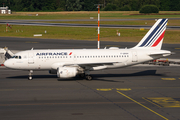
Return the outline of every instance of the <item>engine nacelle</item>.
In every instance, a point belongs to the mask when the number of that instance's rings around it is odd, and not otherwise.
[[[60,78],[66,78],[75,77],[76,76],[78,72],[76,67],[58,67],[57,72],[57,76]]]
[[[48,73],[53,74],[57,74],[57,70],[52,69],[48,71],[50,72]]]

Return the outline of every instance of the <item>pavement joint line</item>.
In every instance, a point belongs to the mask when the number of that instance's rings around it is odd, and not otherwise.
[[[78,83],[87,88],[88,88],[94,92],[101,97],[110,102],[114,104],[114,105],[128,113],[137,119],[141,120],[138,118],[138,117],[127,110],[116,103],[112,101],[112,100],[101,94],[92,88],[84,84],[82,84],[82,83],[77,81]]]
[[[155,105],[156,106],[160,107],[161,108],[163,107],[161,106],[160,106],[157,104],[151,101],[146,98],[142,97],[143,99]]]
[[[134,104],[134,102],[112,102],[114,103],[110,102],[83,102],[79,103],[21,103],[17,104],[19,103],[15,104],[17,103],[13,104],[12,103],[10,104],[6,103],[8,104],[0,104],[0,106],[29,106],[33,105],[34,106],[49,105],[80,105],[84,104],[88,105],[97,104],[115,104],[113,103],[118,104]],[[142,102],[140,103],[144,103],[146,102]]]
[[[119,93],[121,95],[122,95],[127,98],[141,106],[152,112],[157,115],[166,120],[169,120],[167,118],[163,116],[151,109],[147,107],[139,102],[138,102],[135,100],[124,94],[118,91],[116,92]]]

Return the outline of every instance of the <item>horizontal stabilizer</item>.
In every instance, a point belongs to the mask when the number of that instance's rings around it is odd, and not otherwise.
[[[170,51],[162,50],[161,51],[153,52],[148,55],[150,56],[161,55],[165,57],[166,56],[171,55],[171,52]]]

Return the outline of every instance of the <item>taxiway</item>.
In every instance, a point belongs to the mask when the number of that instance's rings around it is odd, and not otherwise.
[[[180,81],[179,66],[152,66],[142,65],[140,66],[135,66],[124,68],[99,71],[94,71],[90,74],[94,75],[94,80],[90,81],[84,80],[77,77],[68,79],[58,79],[55,75],[51,75],[46,71],[40,71],[34,72],[34,79],[30,81],[27,79],[28,71],[11,70],[1,66],[0,69],[0,119],[3,120],[40,120],[38,119],[47,120],[52,119],[57,120],[62,119],[93,120],[91,119],[98,120],[110,119],[117,120],[121,119],[124,120],[153,120],[151,119],[160,120],[176,120],[180,119],[180,94],[179,96],[180,88]],[[50,39],[15,38],[1,37],[0,43],[1,47],[7,46],[11,50],[25,50],[33,48],[38,49],[51,49],[56,48],[60,49],[79,48],[96,48],[97,41],[60,40]],[[163,44],[163,49],[169,50],[177,53],[167,58],[176,59],[180,59],[178,44]],[[101,48],[103,48],[107,45],[118,45],[123,48],[127,47],[129,48],[134,46],[138,43],[114,42],[101,42]]]

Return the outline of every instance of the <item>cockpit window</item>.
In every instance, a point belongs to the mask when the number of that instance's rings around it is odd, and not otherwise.
[[[21,59],[21,56],[14,56],[11,58],[20,59]]]

